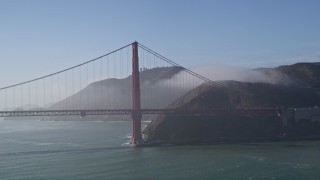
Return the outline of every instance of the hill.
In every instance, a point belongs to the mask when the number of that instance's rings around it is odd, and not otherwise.
[[[190,91],[184,96],[171,103],[169,108],[203,108],[225,107],[229,108],[250,107],[281,107],[302,108],[319,106],[320,102],[320,95],[318,91],[320,79],[319,78],[320,67],[319,63],[300,63],[288,66],[282,66],[272,69],[256,69],[270,75],[279,74],[290,79],[289,83],[283,83],[279,82],[274,84],[258,83],[251,83],[231,81],[221,81],[220,83],[224,85],[224,88],[219,88],[213,87],[208,84],[204,84]],[[229,114],[211,116],[205,115],[189,116],[163,115],[152,121],[144,130],[144,135],[148,141],[156,141],[174,143],[211,142],[253,140],[273,140],[279,138],[283,132],[283,123],[281,118],[274,112],[260,114],[256,113],[246,112],[247,113]],[[313,127],[312,132],[316,134],[304,133],[312,130],[301,127],[299,128],[295,127],[295,132],[290,134],[290,138],[301,138],[300,134],[315,135],[320,135],[320,127],[318,123],[312,125],[309,121],[309,128]],[[275,77],[279,79],[284,78]]]
[[[320,88],[320,65],[319,61],[314,63],[298,63],[291,65],[285,65],[274,68],[261,68],[257,69],[257,70],[262,72],[271,77],[277,79],[285,79],[283,78],[279,78],[285,76],[287,83],[283,81],[277,81],[281,84],[292,84],[300,86],[308,87],[313,88]]]

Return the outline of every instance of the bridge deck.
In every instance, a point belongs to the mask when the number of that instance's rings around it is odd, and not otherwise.
[[[97,109],[95,110],[42,110],[20,111],[0,111],[0,117],[5,117],[38,116],[75,116],[98,115],[132,115],[132,109]],[[234,109],[226,108],[217,108],[215,109],[141,109],[141,114],[166,114],[189,115],[210,115],[230,113],[243,112],[273,112],[271,111],[278,112],[282,110],[278,108],[238,108]]]

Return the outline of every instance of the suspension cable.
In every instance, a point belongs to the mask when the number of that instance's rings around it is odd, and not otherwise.
[[[138,43],[139,47],[140,47],[146,51],[156,56],[162,60],[170,64],[178,67],[190,74],[195,76],[215,86],[221,87],[225,87],[222,84],[218,83],[207,78],[186,68],[178,64],[163,56],[152,50],[145,46],[140,43]]]
[[[27,81],[26,81],[19,83],[4,87],[0,88],[0,91],[6,89],[21,85],[36,81],[42,79],[59,74],[60,73],[73,69],[78,67],[89,63],[97,60],[104,57],[114,53],[127,47],[133,44],[131,43],[129,44],[124,46],[113,51],[98,57],[85,62],[77,65],[60,71],[47,75],[37,78]]]

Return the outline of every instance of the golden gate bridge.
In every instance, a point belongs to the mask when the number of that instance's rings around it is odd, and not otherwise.
[[[170,104],[180,97],[184,96],[188,91],[193,89],[204,83],[206,83],[216,88],[226,88],[221,84],[211,80],[195,72],[180,65],[145,46],[137,42],[133,42],[114,51],[77,65],[60,71],[30,80],[0,88],[0,117],[51,116],[75,116],[102,115],[131,115],[133,122],[133,126],[132,143],[136,145],[143,142],[141,131],[141,123],[142,115],[155,114],[185,114],[189,115],[206,114],[211,115],[244,111],[253,111],[257,112],[274,111],[279,111],[279,108],[259,108],[255,107],[239,108],[230,108],[218,95],[212,94],[209,99],[216,104],[215,108],[209,108],[201,105],[197,108],[170,108]]]

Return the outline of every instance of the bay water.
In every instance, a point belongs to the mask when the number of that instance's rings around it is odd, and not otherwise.
[[[0,120],[0,179],[30,179],[34,180],[41,179],[147,179],[291,179],[320,179],[320,141],[275,142],[263,143],[231,144],[195,145],[187,145],[181,146],[167,145],[152,147],[135,148],[129,145],[131,133],[131,122],[125,121],[110,121],[106,122],[94,121],[87,122],[79,121],[41,121],[36,120]],[[144,126],[149,122],[144,122]]]

